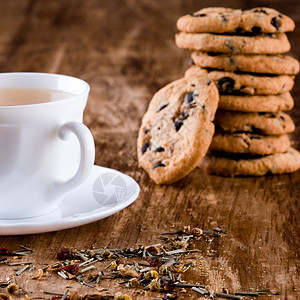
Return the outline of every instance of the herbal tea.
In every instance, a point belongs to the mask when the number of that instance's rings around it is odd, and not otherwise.
[[[0,89],[0,106],[7,106],[24,105],[42,103],[55,101],[65,99],[73,96],[73,94],[55,90],[47,89],[42,89],[20,88],[9,88],[5,89]]]

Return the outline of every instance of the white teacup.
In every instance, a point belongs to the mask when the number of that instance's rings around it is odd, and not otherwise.
[[[23,88],[27,90],[36,89],[57,91],[66,93],[61,100],[33,104],[27,99],[24,104],[16,102],[8,104],[0,101],[0,219],[12,219],[32,217],[45,214],[52,211],[58,206],[59,200],[63,195],[80,184],[88,178],[94,164],[95,152],[94,140],[91,133],[86,126],[82,124],[83,113],[87,100],[90,86],[82,80],[73,77],[55,74],[35,73],[1,73],[0,78],[0,99],[1,92],[16,89],[21,96]]]

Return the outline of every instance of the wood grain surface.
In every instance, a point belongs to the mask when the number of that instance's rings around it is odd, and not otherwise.
[[[166,84],[181,77],[188,66],[189,52],[175,47],[176,18],[207,6],[225,6],[224,1],[144,0],[69,0],[15,0],[7,1],[1,0],[0,5],[0,72],[24,71],[60,73],[79,77],[91,84],[91,91],[83,120],[93,133],[96,145],[96,164],[116,169],[133,177],[141,187],[140,196],[131,206],[112,216],[91,224],[62,231],[22,236],[0,236],[0,246],[15,250],[22,244],[34,250],[28,257],[37,267],[45,263],[54,263],[57,251],[62,247],[85,249],[94,247],[109,247],[124,248],[142,244],[147,245],[159,242],[160,233],[180,228],[185,225],[209,229],[218,226],[228,231],[227,235],[214,242],[215,256],[207,259],[209,270],[204,279],[205,283],[220,291],[224,287],[231,291],[270,288],[281,293],[267,299],[300,299],[300,220],[300,172],[286,175],[251,178],[225,178],[208,175],[198,169],[179,182],[170,186],[159,186],[154,184],[143,170],[138,168],[136,154],[136,139],[140,121],[153,94]],[[257,6],[273,7],[292,17],[298,26],[294,32],[288,34],[292,46],[291,55],[300,58],[300,0],[268,0],[264,1],[228,0],[226,6],[236,8],[251,8]],[[33,297],[47,297],[42,291],[46,289],[64,291],[67,284],[83,293],[94,293],[92,289],[75,282],[67,282],[55,274],[43,281],[31,280],[25,272],[17,278],[18,283]],[[298,77],[292,93],[295,100],[295,107],[291,113],[297,128],[292,137],[296,148],[300,149],[299,139],[300,135],[300,77]],[[16,273],[11,267],[0,265],[0,280]],[[187,282],[198,282],[201,276],[194,270],[185,274]],[[150,293],[146,296],[138,296],[130,289],[125,291],[135,299],[143,299],[163,296]],[[198,299],[199,295],[193,292],[181,295],[179,299]],[[124,289],[108,282],[106,286],[112,293]],[[20,300],[24,296],[20,293],[13,297]]]

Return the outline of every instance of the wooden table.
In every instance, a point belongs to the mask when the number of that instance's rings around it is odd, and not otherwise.
[[[164,232],[181,228],[186,225],[208,229],[218,226],[229,232],[214,243],[215,257],[206,257],[209,268],[205,283],[220,291],[223,287],[231,291],[270,288],[281,293],[268,299],[300,299],[299,253],[300,241],[299,201],[300,195],[300,171],[293,174],[252,178],[225,178],[207,175],[198,169],[176,184],[169,186],[159,186],[154,184],[143,170],[137,167],[136,150],[136,138],[141,118],[154,92],[173,80],[181,77],[188,66],[189,52],[176,48],[174,41],[177,17],[206,6],[224,6],[223,1],[145,0],[109,1],[83,0],[46,0],[42,1],[26,0],[0,1],[0,72],[18,71],[53,72],[76,76],[86,80],[92,87],[84,118],[85,122],[92,132],[96,143],[96,164],[116,169],[133,177],[141,187],[140,197],[131,206],[110,217],[84,226],[62,231],[23,236],[0,236],[0,246],[17,250],[21,244],[30,247],[34,252],[28,257],[38,267],[45,263],[54,262],[57,251],[62,247],[81,249],[96,247],[108,247],[125,248],[141,244],[146,245],[160,242],[159,235]],[[226,7],[249,8],[253,5],[273,7],[292,17],[299,24],[294,33],[288,34],[292,45],[292,54],[300,59],[300,2],[296,0],[254,1],[226,1]],[[92,288],[73,282],[66,283],[60,276],[54,274],[45,280],[31,280],[26,272],[17,278],[18,283],[33,297],[46,297],[42,289],[65,291],[67,284],[83,293],[94,293]],[[296,104],[291,113],[297,126],[293,139],[298,150],[300,133],[299,76],[293,91]],[[11,267],[0,265],[0,280],[16,273]],[[187,272],[185,278],[189,283],[198,280],[196,268],[193,272]],[[144,298],[150,299],[156,294],[150,293],[147,297],[138,296],[130,289],[125,291],[135,299]],[[181,294],[180,299],[198,298],[200,294]],[[123,289],[112,283],[107,286],[112,293]],[[14,297],[22,299],[20,293]]]

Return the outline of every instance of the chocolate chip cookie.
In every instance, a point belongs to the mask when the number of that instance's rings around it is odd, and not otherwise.
[[[148,109],[142,120],[137,142],[137,147],[139,166],[144,168],[152,179],[158,184],[167,184],[172,183],[184,177],[193,170],[204,156],[208,149],[211,142],[214,131],[214,126],[212,122],[218,103],[218,91],[215,85],[211,79],[207,77],[191,77],[177,80],[169,84],[160,90],[153,96]]]
[[[216,52],[238,54],[278,54],[288,52],[290,49],[290,44],[285,33],[275,33],[259,34],[254,36],[242,35],[226,35],[207,33],[189,33],[181,32],[175,35],[175,39],[176,45],[180,48],[208,52]]]
[[[210,174],[232,177],[237,176],[262,176],[268,174],[278,174],[294,172],[300,169],[300,153],[294,148],[290,147],[285,153],[282,153],[264,156],[255,156],[247,154],[245,155],[240,154],[236,155],[227,155],[223,153],[211,153],[205,156],[205,158],[199,163],[199,167]]]
[[[197,65],[204,68],[210,68],[228,71],[238,71],[255,73],[259,73],[285,75],[296,75],[299,71],[299,64],[298,60],[290,56],[278,55],[231,55],[213,52],[207,52],[194,51],[192,54],[192,61]]]
[[[278,94],[290,91],[293,87],[294,83],[294,76],[288,75],[259,76],[248,74],[238,74],[233,72],[209,70],[202,69],[197,66],[191,66],[185,73],[185,77],[196,76],[203,76],[203,74],[207,74],[216,84],[220,93],[233,94],[231,93],[236,92],[253,95],[254,94]]]
[[[290,116],[285,113],[281,112],[268,113],[260,112],[262,113],[257,113],[235,112],[222,110],[218,110],[215,117],[215,124],[221,127],[223,131],[236,132],[247,132],[270,135],[277,135],[289,133],[293,132],[295,129],[295,125]]]
[[[194,33],[201,32],[223,33],[228,32],[236,33],[245,32],[250,32],[256,34],[263,32],[269,33],[293,31],[295,27],[293,20],[287,16],[271,8],[259,7],[247,10],[236,9],[217,7],[209,7],[181,17],[177,22],[177,28],[181,31]]]
[[[278,153],[282,153],[287,151],[291,145],[289,137],[286,134],[282,135],[262,135],[244,132],[236,133],[224,132],[221,130],[216,130],[209,150],[215,151],[219,151],[231,153],[249,153],[253,154],[266,155]]]
[[[294,106],[294,102],[291,94],[287,92],[282,94],[274,95],[250,95],[252,96],[246,95],[220,95],[219,100],[219,109],[235,111],[248,112],[274,112],[291,110]]]

